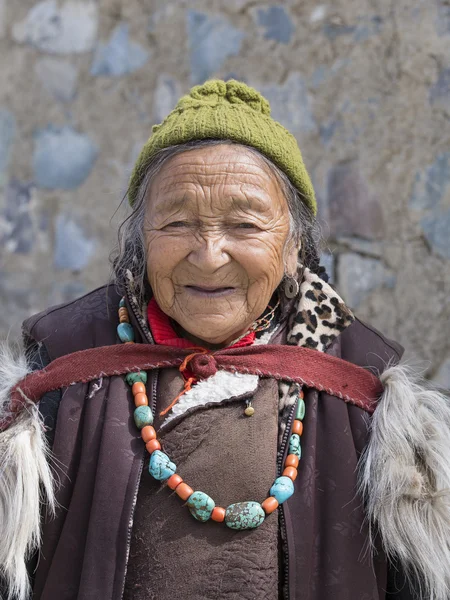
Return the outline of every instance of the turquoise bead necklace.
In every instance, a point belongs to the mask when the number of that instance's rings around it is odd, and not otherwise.
[[[149,472],[156,480],[164,482],[185,502],[194,518],[201,522],[211,520],[224,523],[230,528],[236,530],[252,529],[258,527],[268,515],[273,512],[294,493],[294,482],[297,476],[297,469],[301,455],[301,437],[303,430],[303,420],[305,416],[305,406],[303,390],[299,392],[297,407],[288,444],[288,454],[285,460],[283,474],[276,478],[270,489],[269,496],[261,503],[253,501],[239,502],[230,505],[226,508],[216,506],[214,500],[203,491],[195,491],[176,473],[177,467],[162,449],[153,425],[154,417],[148,402],[146,391],[147,374],[144,370],[126,375],[126,381],[131,387],[135,403],[134,420],[150,455]],[[134,331],[130,321],[124,298],[119,302],[119,324],[117,328],[118,336],[123,343],[134,343],[135,339]]]

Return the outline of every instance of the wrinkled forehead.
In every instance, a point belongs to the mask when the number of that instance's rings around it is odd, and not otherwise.
[[[151,182],[148,193],[148,200],[155,210],[188,199],[202,193],[209,194],[221,199],[233,199],[235,204],[252,202],[258,210],[266,210],[271,206],[275,209],[284,199],[277,176],[267,163],[255,153],[241,146],[229,145],[219,145],[187,151],[173,156],[163,165]]]

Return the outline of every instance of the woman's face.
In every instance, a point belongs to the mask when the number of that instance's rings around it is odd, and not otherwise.
[[[229,343],[244,333],[263,312],[286,269],[291,273],[295,272],[297,248],[285,248],[289,227],[289,214],[286,200],[276,179],[266,164],[254,154],[241,146],[221,144],[180,153],[168,160],[153,179],[148,193],[145,226],[148,278],[157,302],[162,310],[173,319],[194,339],[200,339],[212,345]]]

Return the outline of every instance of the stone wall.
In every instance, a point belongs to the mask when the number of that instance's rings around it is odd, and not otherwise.
[[[450,6],[447,0],[338,0],[326,5],[309,0],[267,4],[251,0],[172,1],[140,0],[56,0],[8,2],[0,0],[0,261],[0,334],[17,335],[22,317],[50,305],[69,300],[108,280],[108,256],[115,243],[117,225],[125,214],[124,205],[116,212],[125,191],[130,169],[152,126],[166,115],[182,92],[211,76],[239,78],[259,88],[272,103],[273,115],[297,136],[316,188],[328,247],[323,260],[346,301],[364,319],[405,345],[409,354],[424,360],[427,375],[450,386],[450,142]]]

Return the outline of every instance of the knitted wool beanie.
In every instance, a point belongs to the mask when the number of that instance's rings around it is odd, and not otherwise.
[[[128,194],[130,205],[134,203],[148,162],[159,150],[193,140],[210,139],[228,139],[257,149],[279,167],[288,177],[301,194],[305,202],[316,215],[317,208],[313,186],[305,167],[300,150],[293,135],[270,116],[270,104],[259,92],[243,83],[235,80],[211,80],[202,85],[193,87],[189,93],[181,98],[175,108],[160,125],[155,125],[152,130],[152,134],[139,155],[130,179]]]

